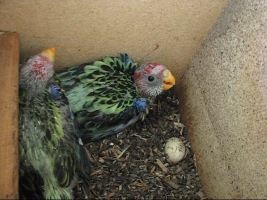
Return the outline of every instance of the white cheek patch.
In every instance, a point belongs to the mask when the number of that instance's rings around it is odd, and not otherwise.
[[[150,96],[156,96],[160,94],[161,94],[162,90],[162,88],[159,84],[158,86],[151,88],[150,87],[148,88],[147,89],[146,93]]]

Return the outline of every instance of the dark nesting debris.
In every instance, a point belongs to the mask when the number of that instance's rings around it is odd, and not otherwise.
[[[87,146],[92,156],[92,169],[90,190],[90,194],[89,198],[98,198],[105,199],[109,198],[132,199],[205,199],[205,194],[200,181],[195,163],[195,158],[190,146],[190,144],[186,137],[186,133],[183,125],[180,120],[178,101],[171,91],[167,91],[156,99],[154,106],[147,117],[143,122],[138,122],[118,134],[99,141],[89,143]],[[173,165],[169,164],[164,153],[164,146],[167,140],[172,137],[178,137],[183,141],[187,149],[187,156],[177,164]]]

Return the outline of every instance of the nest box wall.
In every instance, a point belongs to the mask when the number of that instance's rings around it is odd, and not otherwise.
[[[86,0],[75,1],[53,0],[40,1],[30,0],[20,1],[0,0],[0,31],[18,32],[14,35],[16,42],[11,37],[11,42],[6,44],[12,45],[17,44],[12,49],[7,45],[0,45],[1,52],[12,51],[17,52],[10,60],[5,60],[13,67],[4,67],[2,59],[0,67],[4,73],[0,73],[0,80],[5,80],[15,84],[18,76],[16,69],[18,61],[18,49],[20,44],[20,57],[21,61],[49,47],[57,48],[56,61],[56,68],[67,67],[101,58],[108,55],[113,56],[126,52],[132,57],[134,61],[141,62],[155,61],[165,65],[173,71],[178,81],[184,68],[199,45],[227,4],[229,0],[196,0],[192,1],[184,0],[155,1],[151,0],[119,0],[115,1],[103,0],[94,1]],[[10,116],[5,116],[13,123],[9,124],[0,119],[0,126],[7,127],[6,131],[1,131],[1,144],[0,161],[5,161],[8,165],[2,165],[6,171],[1,170],[0,183],[0,198],[17,198],[17,166],[9,160],[17,160],[17,155],[11,157],[3,152],[16,153],[17,143],[10,140],[17,137],[17,129],[13,130],[17,119],[13,119],[11,114],[17,111],[17,101],[13,101],[17,96],[17,87],[12,84],[8,84],[6,90],[2,90],[4,95],[5,91],[9,91],[11,101],[0,98],[0,104],[3,109],[2,113],[6,112],[10,105],[15,110],[10,110]],[[7,41],[4,35],[1,42]],[[7,143],[12,145],[7,150]],[[2,53],[3,58],[9,58]],[[10,136],[10,132],[16,134]],[[7,77],[14,77],[8,80]],[[13,94],[8,88],[12,89]],[[18,34],[20,39],[18,42]]]
[[[243,1],[233,0],[228,5],[191,60],[182,78],[180,86],[182,118],[185,123],[192,146],[197,158],[198,169],[204,187],[210,198],[220,199],[224,198],[231,199],[267,199],[267,159],[266,155],[267,149],[267,41],[266,37],[267,23],[267,1]]]
[[[0,199],[8,199],[6,198],[14,199],[18,199],[18,152],[18,77],[19,69],[18,71],[19,53],[19,35],[16,33],[6,33],[0,32],[0,83],[1,87],[0,92],[1,97],[0,100],[0,119],[0,164]]]
[[[61,0],[57,1],[50,0],[42,1],[29,0],[23,1],[18,1],[0,0],[0,30],[11,31],[17,31],[20,35],[21,55],[21,59],[25,59],[44,49],[52,46],[57,49],[56,62],[57,67],[62,66],[70,66],[90,61],[109,55],[117,55],[122,52],[126,52],[136,61],[140,62],[155,61],[165,64],[168,68],[173,69],[179,74],[188,62],[190,58],[222,11],[229,0],[199,0],[195,1],[179,0],[160,1],[146,0],[132,0],[128,1],[120,0],[114,1],[104,0],[94,1],[90,0],[70,1]]]

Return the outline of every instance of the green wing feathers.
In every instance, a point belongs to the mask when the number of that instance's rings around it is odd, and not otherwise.
[[[82,158],[80,154],[80,148],[84,148],[78,144],[76,132],[70,113],[70,109],[66,100],[51,100],[48,90],[37,97],[32,98],[28,98],[26,93],[20,93],[20,133],[19,139],[20,147],[20,163],[21,167],[20,180],[20,186],[25,189],[20,191],[21,197],[30,198],[38,197],[49,199],[69,199],[73,198],[72,193],[72,189],[77,182],[79,174],[79,169],[78,169],[82,159],[86,160],[86,158]],[[35,189],[39,193],[41,189],[42,194],[35,194],[33,187],[35,183]],[[88,169],[91,167],[88,164]],[[29,182],[34,181],[34,184]],[[30,181],[27,177],[31,178]]]
[[[121,54],[120,57],[106,57],[101,60],[96,61],[92,63],[87,63],[71,68],[64,72],[58,73],[55,76],[55,81],[64,91],[70,103],[71,108],[78,123],[79,129],[85,138],[97,138],[99,133],[104,136],[113,133],[115,129],[121,125],[121,123],[126,123],[125,119],[129,120],[132,117],[137,117],[131,112],[134,112],[134,101],[137,97],[136,88],[132,78],[133,73],[137,68],[137,63],[132,62],[132,61],[127,54]]]

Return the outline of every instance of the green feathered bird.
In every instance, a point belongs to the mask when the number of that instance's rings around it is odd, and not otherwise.
[[[73,199],[73,194],[72,190],[79,180],[83,180],[83,191],[88,194],[89,187],[90,165],[86,149],[82,144],[77,131],[67,99],[59,87],[52,85],[47,85],[54,73],[54,68],[55,48],[50,48],[37,55],[32,57],[21,67],[19,85],[20,85],[19,100],[19,141],[20,163],[20,178],[19,182],[20,188],[20,199]]]
[[[144,64],[138,67],[138,63],[132,61],[130,57],[126,54],[120,54],[120,57],[106,57],[91,63],[86,63],[70,68],[66,71],[56,73],[54,80],[65,92],[78,125],[81,136],[84,143],[100,139],[109,135],[117,133],[134,123],[139,119],[143,120],[148,113],[149,107],[151,107],[156,96],[169,89],[175,84],[175,79],[171,72],[163,65],[155,63],[150,63]]]

